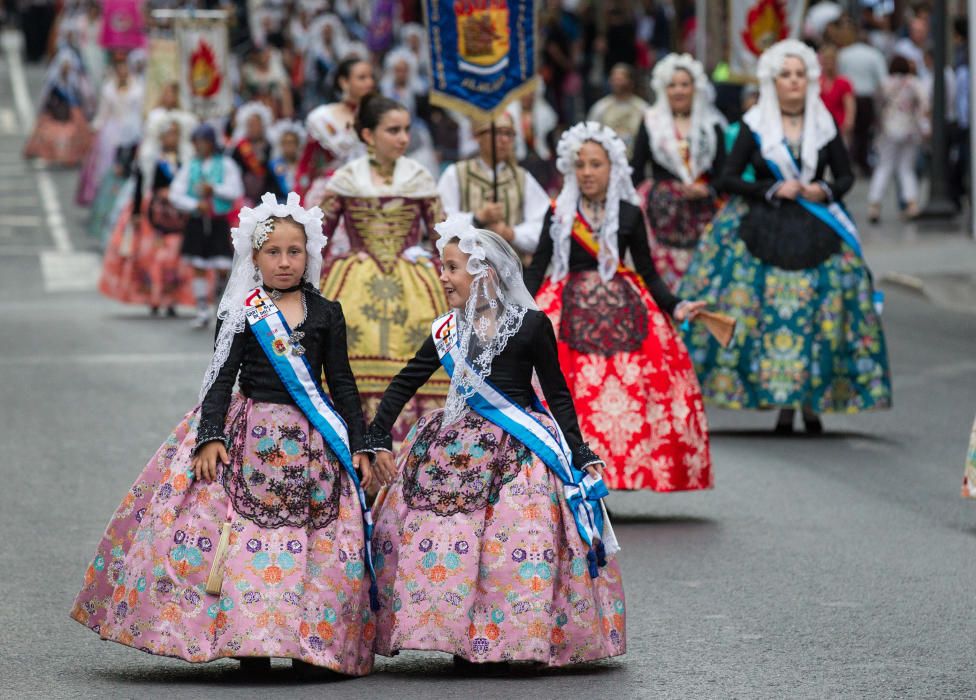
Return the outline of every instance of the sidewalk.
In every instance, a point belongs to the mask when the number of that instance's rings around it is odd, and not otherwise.
[[[921,294],[934,304],[954,310],[976,314],[976,241],[968,229],[968,212],[964,212],[955,219],[942,222],[903,222],[899,216],[893,191],[889,192],[883,204],[881,224],[872,225],[867,222],[867,180],[859,179],[845,201],[857,224],[864,246],[865,256],[872,269],[875,279],[882,287],[894,286]]]

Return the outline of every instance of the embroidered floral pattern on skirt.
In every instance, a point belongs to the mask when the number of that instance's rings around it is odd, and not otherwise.
[[[191,461],[199,417],[198,409],[188,414],[148,464],[112,518],[86,575],[70,615],[105,638],[152,653],[201,662],[226,657],[268,656],[293,658],[355,676],[370,672],[375,625],[369,606],[365,575],[362,515],[352,484],[320,436],[294,405],[255,403],[235,395],[226,422],[234,456],[230,470],[212,483],[194,481]],[[221,595],[206,595],[205,586],[228,507],[228,497],[222,481],[244,490],[233,498],[244,512],[232,512],[232,530]],[[266,497],[266,509],[254,509],[248,497]],[[277,527],[263,527],[260,521],[270,522]]]
[[[619,350],[610,354],[581,352],[564,341],[562,327],[566,286],[582,284],[586,277],[598,276],[596,270],[572,274],[558,283],[546,279],[536,298],[539,306],[549,317],[557,331],[559,362],[574,400],[583,437],[606,462],[606,483],[612,489],[652,489],[656,491],[694,490],[712,488],[712,478],[706,415],[700,390],[687,352],[668,318],[658,308],[649,293],[632,275],[617,278],[630,286],[641,301],[641,311],[648,330],[639,347],[633,351]],[[624,324],[622,320],[614,318],[612,322]]]
[[[863,260],[845,244],[820,266],[789,272],[755,259],[736,232],[749,205],[741,198],[733,198],[719,214],[678,289],[680,297],[705,301],[715,310],[733,316],[738,322],[735,335],[729,348],[721,348],[701,324],[693,324],[685,337],[706,398],[720,406],[737,409],[757,409],[808,406],[817,412],[854,412],[891,407],[891,385],[885,341],[879,316],[873,305],[873,287]]]
[[[648,221],[649,243],[656,270],[670,289],[674,290],[690,264],[699,241],[716,213],[716,201],[711,196],[697,200],[689,200],[679,193],[677,181],[665,180],[643,187],[640,193]]]
[[[619,566],[613,557],[594,580],[587,571],[586,552],[556,477],[530,452],[496,426],[472,412],[446,428],[441,425],[442,411],[435,411],[421,419],[408,436],[398,456],[399,476],[374,506],[374,549],[381,604],[377,617],[376,652],[389,656],[403,649],[438,650],[476,662],[512,660],[535,661],[558,666],[625,654],[625,605]],[[555,429],[548,415],[534,414],[550,430]]]

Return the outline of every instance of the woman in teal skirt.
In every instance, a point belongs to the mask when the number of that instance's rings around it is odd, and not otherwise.
[[[699,323],[685,331],[685,340],[698,373],[705,398],[713,404],[732,409],[780,409],[776,432],[792,433],[796,409],[801,409],[807,433],[823,432],[819,414],[826,412],[857,412],[891,407],[891,386],[886,347],[880,319],[880,301],[861,253],[857,232],[840,199],[855,182],[848,154],[834,123],[819,97],[819,64],[813,51],[799,41],[785,40],[768,49],[759,60],[760,99],[746,114],[717,186],[732,195],[704,237],[677,293],[683,298],[701,300],[738,320],[735,335],[728,348],[722,348]],[[755,175],[753,180],[742,177],[750,165]]]

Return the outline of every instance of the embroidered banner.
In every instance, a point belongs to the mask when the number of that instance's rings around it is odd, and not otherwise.
[[[476,119],[487,120],[502,112],[508,103],[525,92],[535,89],[538,43],[538,8],[542,3],[525,0],[424,0],[424,9],[432,70],[431,103],[456,110]]]
[[[228,30],[226,20],[189,16],[177,16],[176,21],[176,34],[179,46],[180,78],[182,105],[203,120],[227,116],[232,108],[231,80],[229,74]]]
[[[799,34],[808,0],[729,0],[729,66],[732,78],[740,80],[754,80],[758,57],[763,51],[782,39],[796,38]]]

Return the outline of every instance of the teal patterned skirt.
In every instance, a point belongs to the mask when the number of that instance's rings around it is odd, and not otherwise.
[[[854,412],[890,408],[892,391],[886,346],[880,318],[874,307],[872,281],[863,260],[847,245],[815,268],[788,271],[768,264],[752,255],[736,232],[749,204],[736,196],[720,211],[706,232],[677,292],[682,298],[707,301],[709,307],[737,319],[736,333],[728,349],[720,347],[701,323],[695,323],[683,334],[707,402],[732,409],[765,409],[808,406],[817,412]]]

